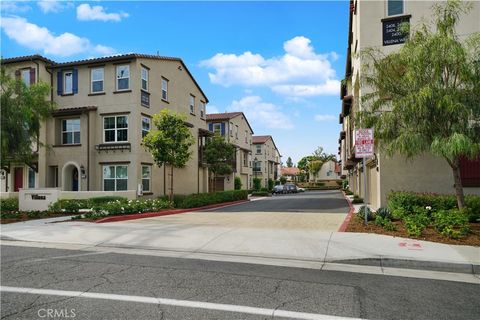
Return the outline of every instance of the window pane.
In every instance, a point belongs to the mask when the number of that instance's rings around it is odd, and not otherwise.
[[[115,191],[115,180],[113,179],[104,179],[104,191]]]
[[[103,81],[94,81],[92,84],[92,92],[102,92],[103,90]]]
[[[63,144],[70,144],[74,143],[72,141],[72,133],[70,132],[65,132],[62,134],[62,138]]]
[[[104,166],[103,169],[103,177],[104,179],[111,178],[115,178],[115,166]]]
[[[72,93],[72,83],[73,85],[72,78],[72,73],[70,72],[66,73],[65,74],[65,93]]]
[[[393,15],[402,14],[403,12],[403,0],[388,0],[388,15]]]
[[[93,69],[92,72],[92,81],[104,80],[103,79],[103,74],[104,70],[103,68],[99,68],[97,69]]]
[[[104,129],[111,129],[115,128],[115,117],[105,117],[104,120]]]
[[[125,79],[118,79],[118,90],[124,90],[129,88],[129,79],[127,78]]]
[[[67,126],[67,120],[62,120],[62,131],[67,131],[67,128],[66,130]]]
[[[117,128],[127,128],[128,126],[128,120],[126,116],[119,116],[121,117],[117,117]]]
[[[126,129],[120,129],[122,130],[117,130],[117,141],[127,141],[128,139],[128,130]]]
[[[142,80],[142,88],[143,90],[147,90],[148,89],[147,86],[147,81],[143,79]]]
[[[115,130],[106,130],[105,133],[105,142],[114,142],[115,140]]]
[[[116,188],[117,186],[116,190],[118,191],[122,191],[127,190],[127,184],[128,180],[126,179],[117,179],[116,182]]]
[[[145,117],[143,118],[142,119],[142,129],[145,130],[150,130],[150,119]]]
[[[28,188],[35,188],[35,171],[33,169],[29,168],[28,175]]]
[[[127,166],[116,166],[116,178],[127,178]]]
[[[79,132],[74,132],[74,136],[73,143],[78,144],[80,143],[80,132],[78,131]]]
[[[151,167],[149,166],[142,166],[142,178],[148,178],[150,177]]]
[[[80,131],[80,119],[72,119],[71,121],[70,119],[72,126],[72,130],[75,131]]]
[[[142,181],[143,191],[146,192],[150,191],[150,180],[148,179],[142,179]]]
[[[117,78],[128,78],[129,76],[129,66],[127,65],[123,66],[118,66],[117,69]]]

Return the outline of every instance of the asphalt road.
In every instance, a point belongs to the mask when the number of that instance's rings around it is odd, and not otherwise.
[[[244,204],[208,211],[235,212],[303,212],[326,213],[339,213],[344,214],[349,211],[349,207],[341,192],[337,190],[333,190],[329,191],[308,191],[304,193],[290,194],[281,194],[257,201],[252,201]]]
[[[316,315],[329,315],[368,319],[479,319],[480,286],[466,283],[332,271],[326,271],[247,264],[111,253],[106,253],[10,246],[1,246],[1,271],[2,287],[25,288],[37,288],[57,290],[55,295],[1,292],[1,319],[50,319],[46,316],[49,309],[64,315],[55,319],[268,319],[277,318],[267,314],[257,314],[262,310],[292,311]],[[176,300],[161,300],[163,304],[145,301],[140,297],[172,298]],[[74,297],[66,295],[66,291],[88,292],[89,297]],[[245,314],[246,307],[262,308]],[[99,297],[93,293],[111,294]],[[220,306],[228,309],[222,311],[214,306]]]

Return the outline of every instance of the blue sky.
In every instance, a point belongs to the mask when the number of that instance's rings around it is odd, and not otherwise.
[[[199,2],[123,1],[38,1],[2,2],[1,55],[7,57],[38,53],[59,62],[91,57],[132,52],[173,56],[182,58],[210,100],[207,112],[244,111],[257,135],[271,134],[286,162],[288,155],[296,162],[303,156],[310,154],[320,145],[328,152],[336,155],[339,129],[338,116],[340,109],[339,82],[344,76],[348,29],[348,1],[268,2]]]

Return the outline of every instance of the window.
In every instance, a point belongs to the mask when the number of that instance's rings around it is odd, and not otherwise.
[[[103,92],[104,90],[104,68],[96,68],[91,70],[91,92],[94,93]]]
[[[127,90],[130,88],[129,84],[130,74],[129,69],[129,65],[120,65],[122,66],[117,66],[116,70],[117,78],[117,90]]]
[[[148,91],[148,69],[142,67],[141,72],[141,88],[146,91]]]
[[[103,167],[103,181],[104,191],[120,191],[127,190],[128,174],[128,167],[125,165],[108,165]]]
[[[248,166],[248,152],[244,152],[243,162],[243,166],[246,167]]]
[[[22,70],[21,71],[21,78],[24,84],[28,87],[30,86],[30,69],[24,69]]]
[[[195,97],[192,95],[190,95],[189,104],[190,112],[191,114],[195,114]]]
[[[65,72],[64,73],[64,89],[63,93],[66,94],[72,94],[73,92],[73,72],[71,71],[67,71]]]
[[[229,126],[230,136],[233,137],[233,123],[231,122],[230,121]]]
[[[168,80],[163,78],[162,79],[162,100],[168,101]]]
[[[151,190],[150,182],[151,180],[151,168],[153,168],[149,165],[144,165],[146,166],[142,166],[142,183],[143,191],[146,192],[150,192]]]
[[[119,142],[128,141],[128,120],[127,116],[112,116],[110,117],[104,117],[104,142]]]
[[[402,0],[387,0],[387,10],[388,16],[403,14],[404,10],[404,1]]]
[[[213,126],[213,131],[216,135],[217,134],[221,135],[221,123],[214,123]]]
[[[261,145],[256,145],[256,154],[261,154]]]
[[[28,188],[31,189],[35,188],[35,175],[36,175],[35,171],[31,168],[29,166],[28,171]]]
[[[62,144],[80,144],[80,119],[78,118],[76,119],[66,119],[62,120]]]
[[[147,117],[142,117],[142,138],[143,138],[147,135],[150,130],[151,126],[151,118]]]
[[[249,131],[245,130],[245,140],[244,140],[246,144],[248,141],[248,132]]]
[[[205,103],[201,101],[200,101],[199,105],[200,113],[200,117],[203,118],[205,117]]]
[[[235,125],[235,138],[238,139],[238,135],[239,129],[238,125]]]

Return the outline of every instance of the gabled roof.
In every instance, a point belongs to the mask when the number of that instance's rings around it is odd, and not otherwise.
[[[225,120],[229,120],[238,116],[242,115],[250,129],[253,135],[254,132],[252,128],[249,123],[247,118],[243,112],[225,112],[223,113],[219,113],[207,114],[206,120],[208,121]]]
[[[267,142],[267,141],[271,139],[274,146],[280,155],[281,158],[281,156],[280,152],[275,143],[272,136],[270,135],[262,135],[258,136],[253,136],[252,139],[252,144],[263,144]]]
[[[64,62],[58,63],[39,55],[35,55],[16,57],[2,59],[2,64],[12,63],[35,60],[41,60],[51,64],[53,68],[54,67],[62,68],[66,67],[75,66],[98,63],[111,62],[125,60],[131,60],[139,58],[151,59],[167,61],[174,61],[179,62],[193,81],[194,83],[205,98],[207,103],[209,102],[208,98],[194,78],[185,64],[180,58],[155,55],[142,54],[134,53],[129,53],[127,54],[122,54],[103,57],[89,59],[77,60],[68,62]]]
[[[290,176],[298,175],[300,173],[300,169],[296,167],[282,167],[281,170],[281,175],[292,175]]]

